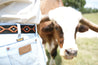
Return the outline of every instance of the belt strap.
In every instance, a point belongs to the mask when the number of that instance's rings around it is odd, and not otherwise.
[[[35,24],[33,25],[20,25],[20,27],[17,26],[19,25],[0,25],[0,34],[13,34],[18,33],[18,28],[22,28],[21,29],[20,33],[36,33],[36,28],[35,30],[36,26]]]

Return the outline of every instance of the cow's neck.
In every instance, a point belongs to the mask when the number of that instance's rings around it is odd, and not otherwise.
[[[49,11],[58,7],[63,6],[63,4],[62,0],[40,0],[41,4],[40,5],[41,11],[43,15],[48,14]]]

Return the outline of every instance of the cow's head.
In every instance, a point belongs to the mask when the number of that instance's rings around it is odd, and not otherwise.
[[[76,44],[74,43],[75,44],[70,44],[70,46],[67,45],[69,44],[66,44],[66,47],[64,45],[65,45],[64,42],[64,33],[62,28],[56,21],[52,21],[48,18],[50,17],[45,17],[41,20],[40,27],[41,28],[37,28],[41,30],[39,33],[42,38],[45,36],[43,35],[51,35],[52,33],[53,37],[55,43],[56,41],[55,45],[57,42],[59,46],[61,50],[60,49],[61,54],[64,58],[68,59],[72,59],[73,57],[77,56],[77,51],[78,49]],[[76,33],[79,32],[84,32],[88,30],[88,27],[84,25],[78,24],[78,25],[75,30],[73,38],[75,39],[73,39],[74,41],[75,42]],[[70,34],[69,32],[67,36],[69,35],[70,36],[71,32]],[[72,40],[67,40],[70,41]],[[66,48],[62,48],[64,47],[65,47]],[[42,34],[41,32],[42,30]],[[68,37],[69,39],[70,37]],[[66,40],[65,39],[65,41],[66,41]],[[72,41],[72,43],[73,43],[73,42]],[[72,45],[72,46],[71,47],[71,45]],[[64,55],[62,55],[62,54],[63,54]],[[68,46],[68,47],[67,47],[67,46]]]
[[[75,9],[63,7],[58,7],[60,8],[57,8],[53,10],[52,9],[49,13],[49,17],[52,21],[56,21],[61,27],[64,34],[63,35],[64,38],[62,47],[60,47],[60,55],[67,59],[71,59],[76,56],[77,56],[78,49],[77,45],[75,41],[75,36],[76,28],[78,24],[81,17],[81,13],[74,10]]]
[[[77,56],[78,49],[77,45],[75,41],[76,37],[76,33],[79,32],[84,32],[88,30],[88,28],[89,28],[97,32],[98,32],[98,26],[92,23],[86,19],[82,17],[81,13],[70,7],[60,7],[55,9],[50,11],[49,14],[49,18],[51,21],[55,21],[56,24],[54,28],[56,33],[54,34],[56,38],[56,40],[58,43],[60,47],[60,55],[64,57],[66,59],[71,59]],[[83,23],[81,24],[78,23]]]
[[[57,8],[53,10],[52,9],[49,13],[49,17],[52,21],[56,21],[61,27],[64,34],[63,33],[64,39],[65,40],[61,42],[63,42],[63,46],[61,47],[60,48],[60,55],[67,59],[71,59],[76,56],[77,56],[78,48],[76,42],[75,43],[76,33],[77,31],[82,32],[84,32],[88,30],[88,28],[89,28],[97,32],[98,32],[98,26],[83,18],[80,12],[70,7],[60,7],[58,8]],[[83,24],[84,25],[79,25],[79,22]],[[87,26],[84,26],[85,25]]]

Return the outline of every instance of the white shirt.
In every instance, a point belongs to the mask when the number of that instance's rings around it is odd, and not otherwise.
[[[41,18],[40,5],[40,0],[0,0],[0,23],[15,23],[30,24],[38,24],[39,23]]]

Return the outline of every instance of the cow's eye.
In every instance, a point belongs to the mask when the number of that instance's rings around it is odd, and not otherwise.
[[[59,30],[59,28],[57,27],[54,28],[57,30]]]
[[[65,41],[63,40],[61,40],[60,43],[61,44]]]

